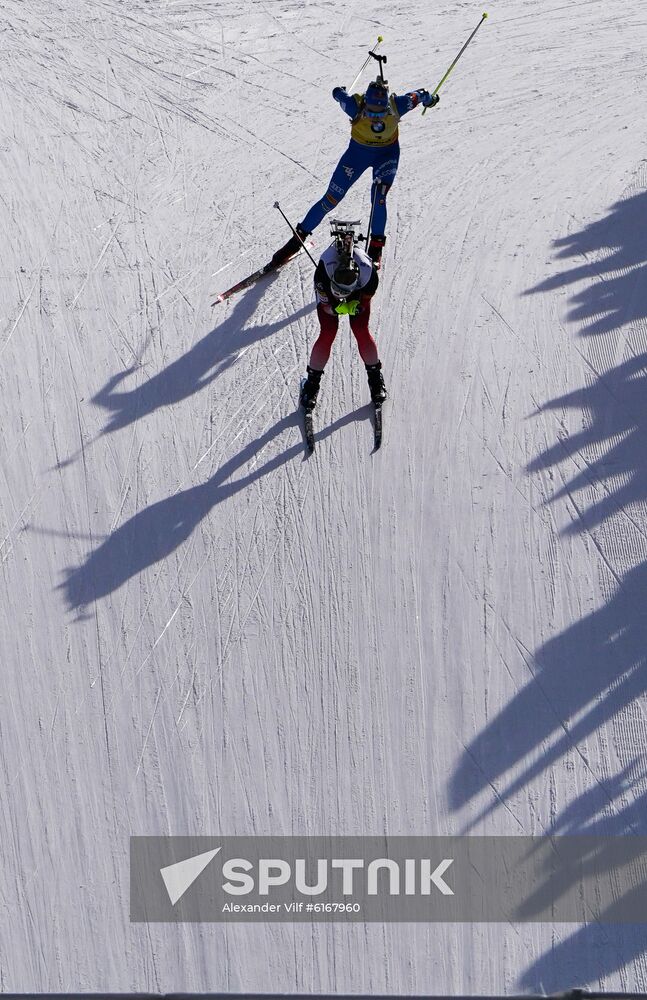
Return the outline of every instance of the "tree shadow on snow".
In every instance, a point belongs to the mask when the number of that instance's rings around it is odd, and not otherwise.
[[[541,410],[580,409],[586,417],[586,427],[576,434],[562,437],[527,466],[531,472],[552,468],[571,458],[578,458],[582,469],[553,494],[554,500],[569,496],[574,497],[579,508],[582,493],[596,494],[595,498],[581,506],[580,520],[572,522],[565,534],[589,532],[620,511],[632,522],[647,499],[647,352],[623,362],[612,370],[598,377],[588,385],[550,401]],[[642,280],[647,281],[647,268]]]
[[[121,429],[150,414],[159,408],[177,403],[203,389],[234,364],[240,354],[252,345],[271,336],[314,310],[314,303],[309,303],[294,314],[270,323],[246,327],[269,284],[277,276],[270,276],[240,295],[230,316],[206,335],[184,354],[161,371],[132,389],[122,390],[117,387],[137,370],[136,366],[114,375],[91,401],[111,414],[103,432],[105,434]]]
[[[555,816],[550,834],[597,833],[603,835],[647,834],[647,768],[636,758],[609,777],[592,774],[587,760],[586,741],[635,705],[639,720],[624,729],[645,735],[645,725],[638,707],[647,692],[647,563],[642,563],[623,573],[613,573],[613,537],[606,525],[610,518],[630,547],[644,551],[647,498],[647,238],[644,221],[647,216],[646,191],[617,202],[602,219],[557,241],[558,259],[578,261],[526,294],[548,293],[577,284],[569,300],[568,318],[587,341],[582,351],[592,374],[587,384],[542,406],[542,412],[575,408],[582,412],[584,429],[572,435],[558,433],[554,442],[528,465],[528,472],[558,469],[563,484],[548,502],[569,495],[578,517],[564,533],[588,535],[617,584],[607,602],[526,657],[531,679],[470,743],[449,781],[451,808],[459,810],[492,785],[498,796],[468,827],[517,795],[570,752],[593,786]],[[645,926],[613,924],[622,912],[622,898],[596,922],[572,934],[564,927],[564,938],[526,970],[519,983],[525,990],[551,992],[593,983],[620,970],[647,951]]]
[[[228,461],[204,484],[188,488],[143,509],[114,531],[79,566],[66,571],[66,580],[57,588],[63,590],[68,609],[77,610],[115,591],[136,575],[169,556],[188,539],[199,524],[216,506],[292,460],[304,455],[304,445],[300,429],[300,415],[293,412],[278,421],[257,439]],[[257,455],[281,434],[291,429],[298,431],[298,442],[236,479],[230,477],[252,463]],[[317,433],[318,441],[328,437],[346,425],[368,419],[372,409],[368,406],[363,406],[337,420]]]
[[[570,927],[557,928],[550,950],[535,961],[520,977],[520,987],[525,990],[555,993],[569,987],[596,984],[625,969],[647,951],[645,924],[622,923],[629,909],[634,913],[644,908],[644,885],[637,878],[634,887],[626,892],[618,892],[617,898],[601,912],[597,919],[573,932]],[[636,795],[637,784],[645,787],[645,762],[636,758],[617,774],[583,793],[561,812],[551,832],[557,835],[592,835],[598,837],[623,837],[623,858],[633,858],[634,873],[644,869],[643,847],[647,809],[647,792]],[[615,853],[612,842],[608,848],[597,843],[584,863],[584,871],[590,876],[616,869],[612,859]],[[550,902],[553,888],[540,887],[524,909],[529,917]],[[579,888],[574,879],[560,887],[562,894],[577,892]],[[617,882],[627,884],[621,875]]]
[[[647,262],[647,241],[644,222],[647,211],[647,192],[641,192],[616,202],[605,217],[555,241],[558,260],[576,259],[577,265],[549,278],[525,294],[547,293],[584,281],[589,283],[570,297],[569,321],[578,324],[580,337],[588,337],[617,331],[647,314],[647,302],[645,290],[645,266]]]
[[[647,593],[647,564],[627,572],[610,601],[540,647],[528,665],[533,677],[472,741],[451,778],[450,791],[452,808],[459,809],[491,783],[504,801],[517,794],[575,747],[583,743],[635,699],[647,692],[647,615],[644,610]],[[472,822],[469,827],[498,808],[499,799],[491,802]],[[635,832],[647,834],[647,812]],[[506,774],[514,767],[516,776],[506,779]],[[580,766],[587,768],[583,757]]]

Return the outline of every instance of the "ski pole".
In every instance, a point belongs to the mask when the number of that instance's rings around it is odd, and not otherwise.
[[[474,30],[472,32],[454,60],[451,64],[439,83],[432,92],[432,94],[436,94],[437,92],[448,77],[463,53],[482,24],[484,20],[488,18],[488,14],[484,12],[481,19]],[[423,110],[423,116],[426,112],[426,106]]]
[[[350,87],[348,88],[347,93],[352,94],[354,89],[375,51],[383,41],[383,36],[378,36],[377,42],[372,51],[370,51],[368,56]]]
[[[279,202],[275,201],[274,206],[280,213],[292,231],[293,234],[295,235],[310,258],[316,269],[317,265],[306,245],[290,222],[280,206]]]

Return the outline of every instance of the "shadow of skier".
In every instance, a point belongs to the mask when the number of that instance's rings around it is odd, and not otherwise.
[[[301,419],[298,411],[281,418],[261,436],[228,461],[205,483],[183,490],[140,511],[110,534],[106,540],[88,556],[82,565],[66,570],[66,580],[57,588],[63,590],[68,610],[78,609],[117,590],[130,579],[171,554],[188,539],[198,525],[214,507],[295,458],[303,456],[302,438],[279,454],[235,480],[230,477],[253,462],[257,455],[279,435],[297,426]],[[363,406],[337,420],[317,433],[318,441],[327,438],[346,425],[368,419],[371,407]]]
[[[111,377],[102,389],[92,398],[92,402],[111,414],[102,434],[107,434],[123,428],[161,408],[175,404],[202,390],[235,363],[240,354],[252,345],[267,338],[314,311],[314,303],[309,303],[292,315],[283,317],[275,322],[253,326],[244,326],[254,313],[273,276],[258,287],[254,286],[239,298],[231,315],[221,324],[213,329],[188,351],[161,371],[132,389],[119,390],[120,383],[141,369],[132,367]]]

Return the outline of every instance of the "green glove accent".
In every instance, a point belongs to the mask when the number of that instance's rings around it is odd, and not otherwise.
[[[358,299],[350,302],[342,302],[335,307],[335,312],[339,315],[343,315],[356,316],[360,311],[360,303]]]

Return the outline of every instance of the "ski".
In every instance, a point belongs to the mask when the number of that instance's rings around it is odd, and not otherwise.
[[[306,443],[308,454],[312,454],[314,450],[315,444],[313,418],[313,410],[304,410],[304,428]]]
[[[299,399],[299,408],[302,412],[303,416],[303,427],[307,451],[310,456],[314,450],[315,444],[314,433],[313,410],[307,410],[302,406],[300,401],[301,397],[301,392],[306,381],[306,377],[302,377],[300,382]]]
[[[210,303],[212,307],[224,301],[236,293],[249,287],[266,275],[278,269],[268,264],[259,269],[226,290],[218,294],[214,302]]]
[[[380,448],[382,441],[382,403],[373,403],[374,411],[374,451],[376,451]]]
[[[274,265],[270,262],[254,272],[224,291],[218,294],[214,302],[210,303],[212,307],[226,300],[235,294],[251,286],[267,275],[275,273],[285,265],[296,259],[304,253],[304,249],[300,248],[297,252],[278,265]],[[309,247],[315,246],[312,242],[308,241],[305,245]]]

